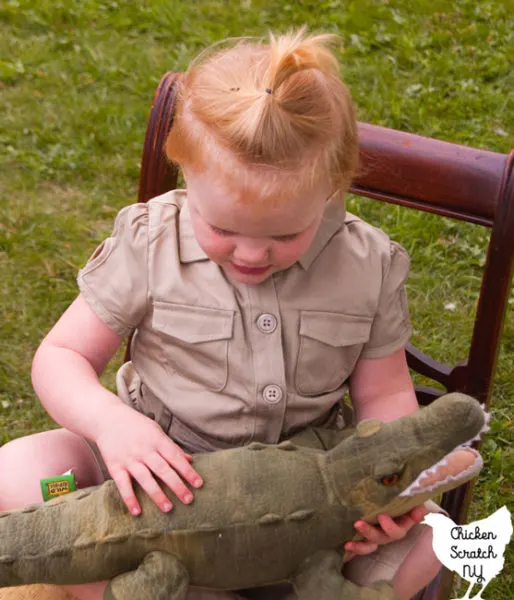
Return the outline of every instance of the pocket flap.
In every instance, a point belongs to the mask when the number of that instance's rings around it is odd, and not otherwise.
[[[233,329],[234,311],[230,310],[191,306],[155,301],[152,323],[155,328],[169,335],[189,343],[198,343],[232,338]]]
[[[371,326],[373,321],[372,317],[337,313],[333,313],[318,311],[301,311],[300,324],[300,335],[317,340],[334,347],[341,346],[345,346],[363,343],[369,341]]]

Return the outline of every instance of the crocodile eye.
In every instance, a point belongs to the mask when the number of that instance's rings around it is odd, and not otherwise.
[[[400,473],[396,472],[385,476],[380,479],[381,483],[386,486],[392,486],[397,484],[400,478]]]

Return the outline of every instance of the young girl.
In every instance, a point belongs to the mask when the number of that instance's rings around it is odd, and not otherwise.
[[[403,249],[378,230],[345,212],[344,198],[356,166],[358,147],[355,118],[349,94],[339,77],[336,59],[328,48],[333,36],[306,36],[303,31],[260,42],[244,40],[202,55],[190,68],[181,81],[175,119],[166,147],[169,158],[180,165],[188,188],[121,209],[112,233],[78,275],[80,294],[42,342],[33,361],[33,384],[48,413],[64,428],[13,441],[0,450],[0,510],[40,501],[39,479],[74,469],[80,486],[94,485],[111,476],[135,519],[140,511],[131,483],[134,478],[164,512],[173,508],[158,483],[165,482],[181,502],[190,503],[202,480],[191,464],[191,453],[243,445],[255,440],[274,444],[313,424],[329,428],[343,426],[342,396],[349,389],[357,421],[372,417],[389,421],[418,409],[403,350],[411,333],[404,287],[409,261]],[[347,544],[346,575],[362,585],[378,579],[391,579],[399,599],[408,599],[437,573],[439,565],[432,552],[429,532],[419,524],[427,509],[420,507],[395,520],[383,514],[377,527],[355,523],[365,541]],[[101,386],[98,377],[128,334],[134,330],[131,361],[118,372],[118,396]],[[78,599],[101,599],[105,582],[71,588]],[[208,594],[218,598],[235,598],[236,594]]]

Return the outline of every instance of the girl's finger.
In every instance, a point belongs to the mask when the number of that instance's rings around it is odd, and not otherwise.
[[[365,539],[365,541],[374,543],[380,545],[388,542],[388,538],[380,528],[372,525],[364,521],[358,521],[354,524],[356,529]]]
[[[154,453],[145,459],[146,464],[157,477],[185,504],[189,504],[193,500],[193,496],[191,492],[167,461],[160,455]]]
[[[405,530],[405,532],[409,531],[418,521],[411,516],[410,514],[406,514],[394,519],[394,523],[401,528]]]
[[[119,469],[114,471],[109,471],[114,481],[125,504],[132,515],[136,516],[140,514],[141,510],[139,503],[133,489],[131,479],[129,473],[123,469]]]
[[[365,555],[370,554],[376,551],[378,547],[378,544],[372,542],[366,541],[362,541],[356,542],[352,541],[348,542],[344,545],[345,550],[349,552],[354,553],[354,555]]]
[[[414,508],[409,514],[410,517],[417,523],[421,522],[428,513],[428,511],[424,504]]]
[[[129,472],[158,507],[164,512],[169,512],[172,508],[172,504],[152,475],[152,473],[146,465],[140,462],[133,462],[128,467]]]
[[[379,515],[377,518],[379,524],[385,534],[389,537],[389,541],[396,541],[404,538],[410,528],[414,525],[414,521],[407,515],[403,515],[401,519],[401,524],[399,524],[392,519],[389,515]]]
[[[198,473],[192,468],[190,461],[185,457],[191,455],[185,455],[179,447],[167,438],[164,444],[159,448],[159,452],[166,462],[170,464],[176,472],[180,474],[189,484],[196,488],[201,487],[203,483],[202,479]]]

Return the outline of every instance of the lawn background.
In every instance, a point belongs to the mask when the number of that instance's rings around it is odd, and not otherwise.
[[[343,77],[351,89],[360,120],[505,153],[513,145],[514,84],[514,2],[510,0],[460,0],[258,1],[173,1],[5,0],[0,5],[0,296],[0,444],[24,434],[55,426],[39,405],[30,384],[30,361],[40,340],[77,293],[75,273],[111,229],[117,209],[136,200],[142,146],[151,100],[161,75],[168,70],[183,70],[193,56],[209,43],[231,36],[265,34],[269,30],[281,31],[306,23],[311,31],[338,32],[342,37],[340,56]],[[363,199],[349,198],[348,207],[405,245],[413,260],[408,289],[414,328],[413,343],[442,362],[465,358],[465,342],[469,339],[489,230]],[[493,394],[492,431],[484,445],[486,464],[477,486],[470,519],[483,518],[507,502],[512,509],[514,462],[512,450],[514,333],[513,296],[509,307]],[[511,599],[514,586],[512,548],[508,553],[505,570],[486,590],[484,598]],[[103,376],[106,384],[112,387],[116,361]]]

